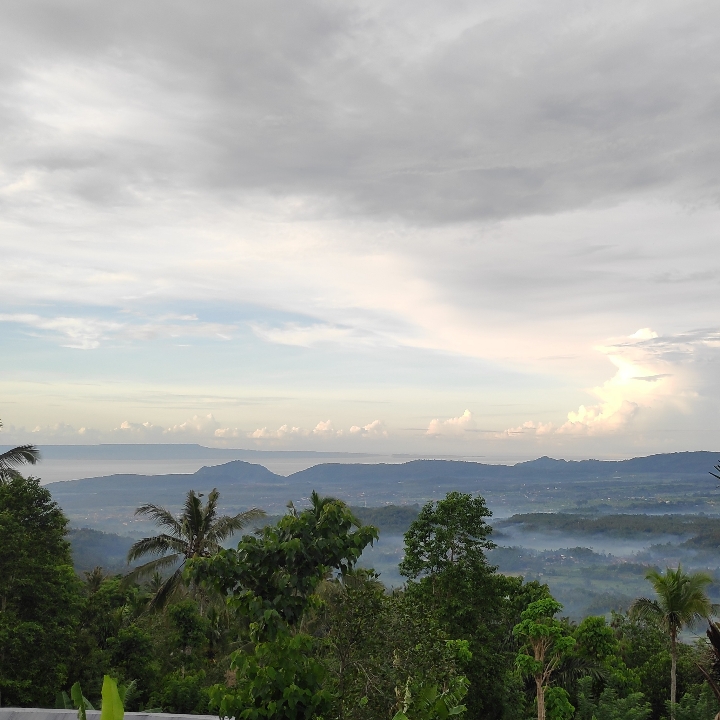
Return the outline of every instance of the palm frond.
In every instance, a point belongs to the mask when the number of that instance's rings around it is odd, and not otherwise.
[[[148,606],[150,610],[160,610],[164,608],[167,603],[179,588],[182,581],[182,572],[183,566],[181,565],[163,584],[151,600]]]
[[[212,526],[217,514],[217,503],[219,496],[219,491],[214,487],[213,490],[209,493],[207,502],[202,511],[202,522],[203,530],[205,531]]]
[[[336,498],[329,496],[320,496],[314,489],[310,496],[310,508],[313,514],[318,518],[320,517],[325,506],[332,503],[343,502]]]
[[[128,551],[127,562],[129,563],[146,555],[161,555],[171,551],[177,553],[186,553],[187,545],[183,540],[166,534],[162,534],[157,536],[143,538],[135,542]]]
[[[571,690],[574,686],[579,678],[589,676],[594,680],[607,681],[609,674],[608,670],[602,664],[591,659],[576,655],[571,655],[564,658],[553,673],[553,677],[559,685],[567,690]]]
[[[181,554],[177,553],[150,561],[133,569],[124,576],[122,580],[122,585],[127,586],[139,579],[160,571],[160,570],[177,564],[182,558]]]
[[[7,479],[15,470],[19,466],[23,464],[28,464],[35,465],[40,458],[39,450],[33,445],[27,445],[19,446],[0,454],[0,479]]]
[[[187,494],[182,513],[180,517],[180,521],[188,537],[196,537],[202,525],[202,504],[201,500],[202,494],[196,494],[195,490],[190,490]]]
[[[177,536],[181,536],[182,532],[181,524],[178,521],[167,509],[157,505],[148,503],[139,507],[135,510],[135,515],[145,515],[154,520],[157,525],[166,527]]]
[[[653,587],[657,595],[657,600],[651,601],[641,598],[632,605],[638,617],[648,617],[652,615],[659,619],[667,631],[674,634],[684,627],[693,627],[714,613],[715,607],[707,595],[705,588],[714,581],[709,574],[703,572],[687,573],[679,564],[676,570],[667,567],[664,575],[654,569],[647,572],[646,577]]]
[[[216,519],[206,537],[207,542],[216,545],[220,544],[234,533],[241,530],[253,521],[266,516],[266,512],[258,508],[253,508],[233,516],[222,516]]]
[[[642,597],[635,600],[630,607],[630,614],[631,616],[641,620],[656,619],[660,619],[663,614],[661,607],[656,600],[652,600],[648,598]]]
[[[718,463],[713,468],[715,472],[709,470],[709,474],[719,480],[720,480],[720,463]]]

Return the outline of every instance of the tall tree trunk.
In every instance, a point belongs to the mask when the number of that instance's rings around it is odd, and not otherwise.
[[[676,631],[674,628],[671,632],[671,695],[670,699],[671,703],[671,720],[675,720],[675,709],[677,690],[677,680],[676,676],[677,662],[677,642]]]
[[[544,690],[543,681],[542,677],[535,677],[536,685],[538,720],[545,720],[546,716],[545,709],[545,697]]]

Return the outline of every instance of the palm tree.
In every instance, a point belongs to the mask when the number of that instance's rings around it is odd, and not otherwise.
[[[210,556],[220,551],[222,542],[252,521],[265,516],[265,511],[255,508],[233,516],[217,516],[217,506],[219,491],[212,489],[204,506],[201,499],[204,495],[193,490],[188,492],[182,513],[176,518],[165,508],[152,504],[141,505],[134,514],[150,516],[165,531],[159,535],[142,539],[133,544],[128,553],[127,559],[128,563],[147,555],[161,556],[136,568],[126,575],[126,582],[158,572],[165,568],[175,567],[174,572],[161,584],[150,603],[150,608],[162,608],[182,583],[182,572],[187,559]]]
[[[33,445],[22,445],[0,454],[0,482],[8,480],[16,471],[16,467],[25,463],[34,464],[40,459],[40,454],[37,448]],[[0,420],[0,428],[2,428],[2,423]]]
[[[97,566],[91,571],[86,571],[83,573],[85,577],[86,587],[88,594],[92,595],[99,590],[103,582],[109,577],[104,572],[102,566]]]
[[[638,598],[631,607],[631,614],[640,619],[655,619],[670,634],[671,646],[671,717],[674,717],[677,689],[676,671],[677,665],[677,635],[685,627],[692,626],[705,619],[715,612],[716,608],[711,602],[704,588],[714,581],[706,572],[686,573],[679,564],[677,570],[667,569],[664,575],[655,570],[650,570],[645,577],[652,584],[658,599]]]

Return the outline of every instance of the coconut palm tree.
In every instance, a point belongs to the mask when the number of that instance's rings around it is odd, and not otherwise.
[[[663,627],[670,636],[671,644],[671,717],[674,717],[674,707],[676,702],[677,686],[676,670],[677,666],[677,636],[684,627],[690,627],[707,618],[717,610],[711,602],[705,590],[706,586],[714,582],[706,572],[686,573],[679,564],[677,571],[667,567],[665,575],[651,569],[646,575],[646,579],[652,584],[658,599],[638,598],[631,607],[631,614],[640,619],[654,619]]]
[[[161,556],[136,568],[126,575],[126,582],[157,573],[166,568],[175,567],[174,571],[160,586],[150,602],[150,609],[162,608],[182,584],[182,572],[187,559],[211,556],[220,550],[222,542],[251,522],[264,516],[265,511],[255,508],[233,516],[217,516],[217,507],[219,492],[214,488],[203,505],[201,498],[204,494],[188,491],[182,513],[176,518],[165,508],[152,504],[143,505],[135,510],[135,515],[147,515],[166,531],[159,535],[142,539],[133,544],[128,553],[127,559],[128,563],[148,555]]]
[[[0,482],[6,481],[15,473],[18,466],[26,463],[31,464],[35,464],[40,458],[40,454],[37,448],[33,445],[22,445],[0,454]],[[2,428],[2,423],[0,420],[0,428]]]

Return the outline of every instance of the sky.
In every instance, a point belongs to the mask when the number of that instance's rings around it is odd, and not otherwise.
[[[716,2],[453,1],[246,2],[7,0],[0,8],[0,393],[1,443],[195,442],[218,447],[522,458],[541,456],[613,458],[682,450],[719,449],[720,365],[720,5]]]

